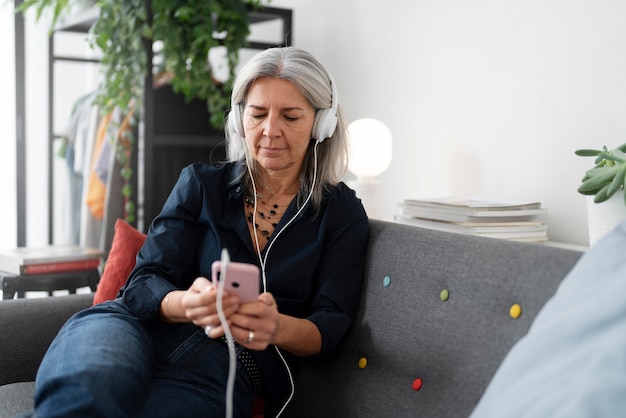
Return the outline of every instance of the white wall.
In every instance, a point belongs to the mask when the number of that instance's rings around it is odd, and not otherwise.
[[[619,0],[538,0],[516,1],[480,0],[390,0],[385,2],[357,0],[303,0],[295,4],[286,0],[272,0],[272,6],[294,8],[294,44],[311,51],[329,66],[337,81],[341,101],[350,118],[375,117],[388,124],[394,136],[394,159],[391,169],[381,177],[385,184],[385,213],[390,220],[399,210],[397,205],[405,198],[454,194],[541,201],[549,210],[549,236],[553,240],[585,245],[587,241],[585,198],[575,191],[590,162],[573,154],[574,149],[618,145],[626,141],[626,3]]]
[[[573,155],[575,149],[585,147],[615,146],[625,142],[626,115],[626,3],[620,0],[528,0],[524,1],[472,0],[390,0],[383,2],[368,0],[273,0],[269,5],[294,9],[294,45],[310,50],[330,67],[339,87],[340,100],[350,119],[373,116],[387,123],[394,136],[394,160],[389,171],[380,177],[385,182],[385,218],[392,219],[403,199],[411,197],[462,194],[511,199],[539,200],[550,210],[549,231],[550,239],[584,245],[587,241],[585,199],[575,191],[589,162]],[[39,63],[33,71],[45,72],[45,63]],[[43,218],[45,206],[37,200]]]
[[[48,94],[48,65],[47,52],[49,24],[45,16],[35,24],[35,13],[31,9],[25,16],[25,55],[26,89],[26,177],[26,245],[33,246],[41,246],[48,243],[48,192],[47,188],[48,170],[48,119],[47,115]],[[68,82],[73,83],[71,77]]]
[[[2,150],[0,157],[0,194],[3,198],[0,207],[0,248],[10,248],[16,245],[17,237],[16,158],[16,123],[15,94],[16,90],[15,75],[15,46],[13,8],[11,4],[0,4],[0,56],[4,62],[0,67],[0,141]]]

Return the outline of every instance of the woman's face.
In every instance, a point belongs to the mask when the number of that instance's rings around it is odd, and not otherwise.
[[[311,138],[311,134],[315,116],[315,111],[301,92],[288,80],[265,77],[255,80],[248,92],[246,104],[243,115],[243,125],[248,148],[251,154],[258,164],[268,172],[294,171],[299,172]]]

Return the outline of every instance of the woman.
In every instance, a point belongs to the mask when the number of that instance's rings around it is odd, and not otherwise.
[[[369,232],[367,216],[355,194],[339,180],[345,171],[346,151],[345,123],[330,73],[307,52],[294,48],[275,48],[257,54],[240,70],[232,94],[233,109],[228,116],[227,147],[229,162],[218,168],[198,163],[184,169],[158,217],[153,222],[134,269],[117,299],[85,310],[68,321],[51,346],[37,375],[36,416],[182,416],[223,416],[228,404],[229,345],[216,307],[218,290],[211,283],[211,265],[226,248],[232,261],[256,264],[262,270],[261,295],[253,302],[242,304],[235,295],[224,292],[221,305],[237,349],[237,371],[232,398],[234,416],[250,417],[256,396],[266,399],[265,417],[281,414],[293,394],[293,376],[303,358],[331,356],[355,317],[364,269],[365,247]]]

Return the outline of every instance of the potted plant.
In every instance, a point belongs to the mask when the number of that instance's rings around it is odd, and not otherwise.
[[[586,172],[579,187],[578,192],[588,197],[588,214],[589,238],[591,246],[626,216],[626,153],[626,143],[610,151],[605,145],[601,150],[595,149],[580,149],[575,151],[576,155],[586,157],[595,157],[594,166]]]
[[[581,149],[574,151],[577,156],[588,156],[595,157],[594,167],[586,172],[578,189],[578,192],[584,195],[594,195],[594,203],[600,203],[607,200],[620,190],[624,199],[624,203],[626,206],[626,193],[624,193],[624,187],[626,175],[626,143],[614,149],[609,151],[605,145],[602,150],[592,149]]]

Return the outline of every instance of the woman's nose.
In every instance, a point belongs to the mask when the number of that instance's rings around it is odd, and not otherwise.
[[[279,136],[281,132],[280,120],[278,116],[270,114],[264,122],[264,128],[263,132],[264,136],[271,138]]]

